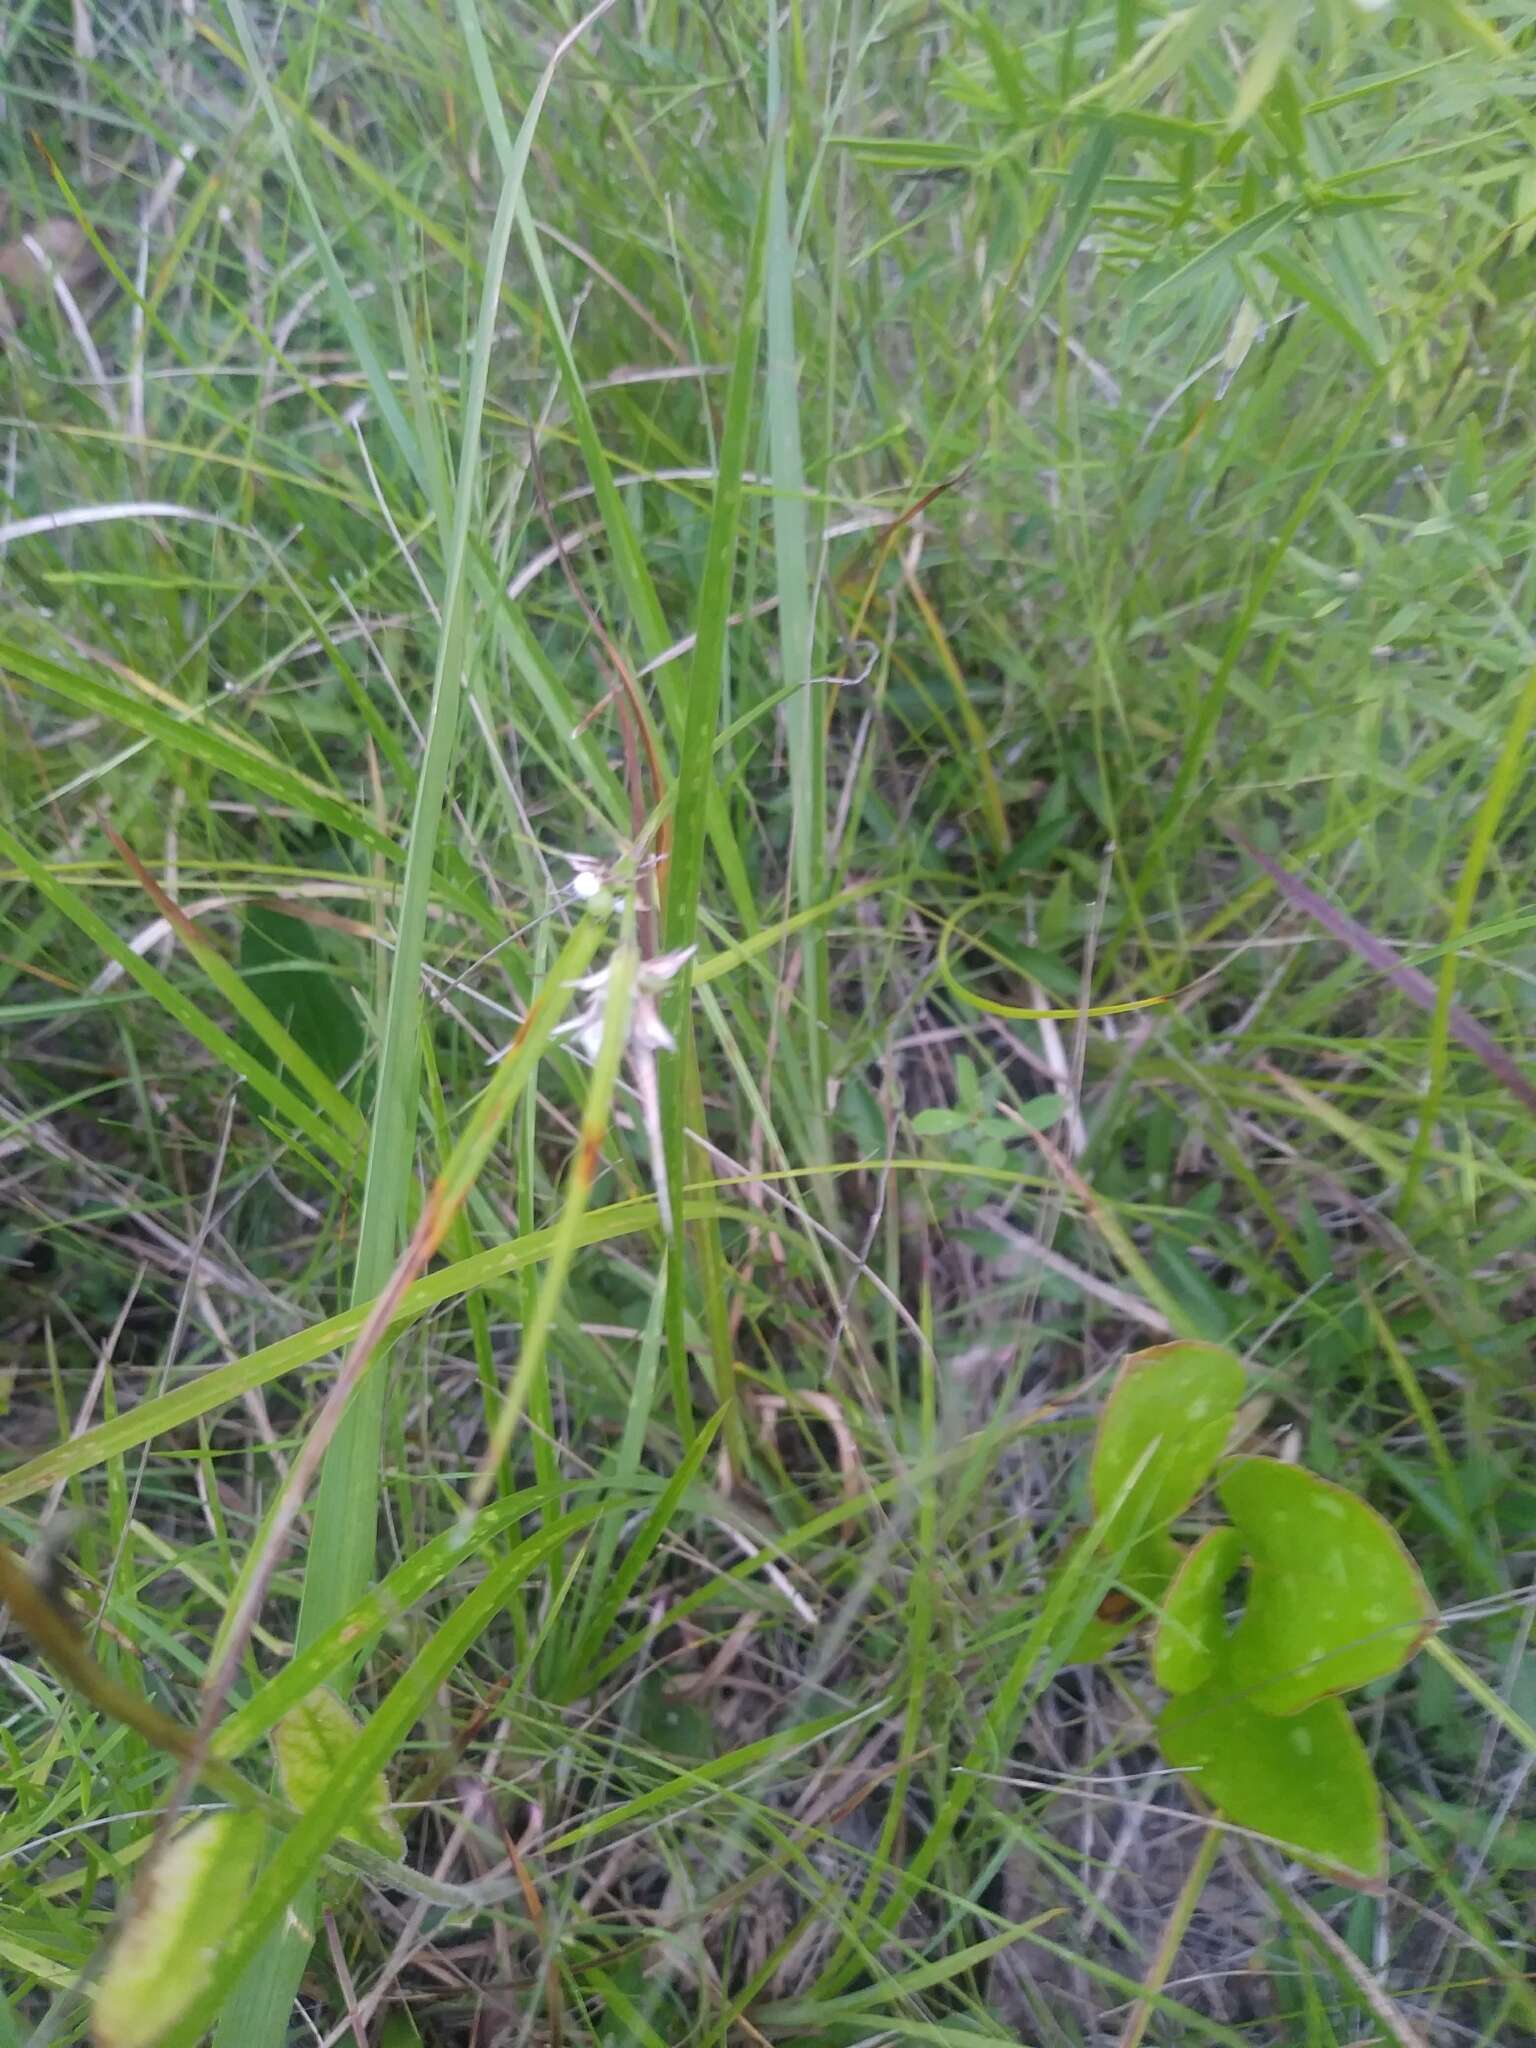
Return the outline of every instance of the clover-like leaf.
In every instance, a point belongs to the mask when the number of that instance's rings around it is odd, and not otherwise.
[[[1153,1647],[1153,1669],[1157,1684],[1170,1693],[1193,1692],[1211,1678],[1224,1659],[1228,1637],[1222,1595],[1244,1559],[1243,1539],[1237,1530],[1225,1524],[1206,1533],[1187,1555],[1164,1597]]]
[[[361,1731],[357,1720],[333,1690],[319,1687],[280,1720],[272,1734],[280,1782],[287,1801],[301,1813],[314,1804],[343,1759],[354,1749]],[[399,1857],[404,1847],[403,1833],[389,1810],[389,1789],[382,1771],[371,1782],[363,1808],[342,1832],[351,1840],[388,1856]]]
[[[1202,1798],[1232,1822],[1272,1838],[1296,1856],[1340,1880],[1373,1892],[1384,1888],[1387,1852],[1380,1793],[1369,1758],[1341,1702],[1321,1699],[1294,1716],[1281,1718],[1261,1711],[1235,1687],[1228,1667],[1201,1687],[1170,1702],[1157,1723],[1160,1746],[1169,1762],[1189,1775]]]
[[[1256,1707],[1272,1715],[1298,1714],[1316,1701],[1393,1672],[1417,1652],[1435,1624],[1436,1610],[1417,1568],[1391,1526],[1361,1498],[1303,1469],[1260,1456],[1234,1460],[1218,1481],[1221,1498],[1245,1541],[1252,1568],[1247,1605],[1230,1643],[1231,1678]]]
[[[147,1873],[147,1879],[110,1952],[93,1992],[93,2034],[100,2048],[148,2048],[162,2037],[209,1982],[223,1940],[244,1907],[267,1831],[260,1817],[246,1813],[220,1813],[196,1822],[175,1836]]]
[[[1104,1567],[1113,1570],[1113,1582],[1061,1661],[1068,1664],[1094,1661],[1103,1656],[1159,1606],[1181,1563],[1181,1548],[1160,1528],[1142,1537],[1116,1566],[1106,1557]]]
[[[1091,1469],[1091,1490],[1103,1547],[1113,1550],[1167,1526],[1200,1492],[1225,1447],[1243,1391],[1244,1375],[1239,1358],[1221,1346],[1182,1340],[1144,1350],[1126,1358],[1101,1417]]]

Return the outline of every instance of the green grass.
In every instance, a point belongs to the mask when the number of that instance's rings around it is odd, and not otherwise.
[[[1465,1015],[1522,1063],[1531,1033],[1531,407],[1536,5],[1096,0],[620,1],[583,28],[564,2],[93,8],[23,0],[0,29],[0,1263],[0,1538],[20,1551],[59,1508],[80,1509],[67,1578],[105,1679],[94,1701],[11,1627],[0,1641],[0,2043],[84,2038],[90,1971],[177,1784],[177,1759],[102,1710],[111,1681],[193,1728],[260,1806],[275,1790],[267,1731],[318,1682],[346,1692],[363,1732],[320,1803],[275,1822],[264,1868],[173,2041],[682,2044],[1510,2042],[1536,2030],[1529,1957],[1534,1136],[1526,1107],[1467,1046]],[[1395,1843],[1387,1897],[1355,1897],[1201,1821],[1146,1739],[1155,1693],[1141,1652],[1064,1670],[1085,1588],[1051,1575],[1086,1509],[1082,1460],[1112,1364],[1166,1329],[1230,1342],[1249,1362],[1249,1440],[1358,1488],[1401,1529],[1448,1618],[1436,1652],[1359,1702]],[[394,1869],[340,1839],[383,1769],[408,1848]],[[1310,890],[1430,978],[1424,1003],[1307,911]],[[278,1541],[287,1475],[329,1444],[290,1541]],[[651,990],[627,941],[696,954]],[[551,1026],[583,1012],[594,1060]]]

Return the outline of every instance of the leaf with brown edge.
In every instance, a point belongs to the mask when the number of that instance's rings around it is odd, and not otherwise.
[[[1186,1774],[1201,1797],[1234,1823],[1269,1837],[1303,1860],[1346,1883],[1375,1893],[1384,1888],[1388,1856],[1381,1797],[1371,1762],[1344,1706],[1335,1699],[1320,1700],[1295,1717],[1265,1714],[1236,1688],[1228,1668],[1199,1688],[1171,1701],[1158,1722],[1158,1741],[1168,1761]]]
[[[1263,1712],[1293,1715],[1324,1696],[1351,1690],[1398,1669],[1417,1652],[1436,1623],[1436,1609],[1417,1567],[1391,1525],[1360,1497],[1301,1468],[1256,1455],[1231,1461],[1220,1477],[1218,1490],[1253,1562],[1247,1604],[1226,1652],[1232,1678]]]
[[[1243,1390],[1244,1376],[1241,1360],[1224,1347],[1193,1341],[1177,1341],[1136,1352],[1125,1359],[1100,1419],[1091,1469],[1091,1490],[1102,1546],[1113,1551],[1167,1526],[1200,1492],[1225,1447]]]

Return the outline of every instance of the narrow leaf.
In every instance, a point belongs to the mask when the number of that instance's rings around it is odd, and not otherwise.
[[[264,1064],[208,1018],[175,984],[125,942],[70,885],[59,877],[6,828],[0,824],[0,850],[46,900],[88,938],[102,953],[115,960],[186,1031],[217,1061],[239,1075],[273,1109],[296,1125],[314,1144],[344,1166],[351,1167],[355,1148]]]
[[[362,1725],[333,1690],[321,1686],[286,1714],[274,1729],[272,1738],[283,1795],[297,1811],[306,1812],[317,1803],[333,1776],[357,1746]],[[404,1834],[389,1810],[389,1789],[382,1769],[360,1789],[358,1805],[342,1832],[345,1837],[395,1858],[404,1853]]]
[[[136,1902],[109,1955],[94,1992],[93,2032],[100,2048],[152,2048],[210,1981],[222,1940],[237,1921],[254,1876],[266,1831],[263,1821],[251,1814],[222,1813],[196,1822],[173,1839],[149,1873],[144,1896]]]
[[[397,861],[401,851],[360,806],[287,767],[252,740],[215,722],[199,707],[185,705],[142,678],[133,690],[47,659],[14,642],[0,639],[0,668],[22,686],[45,690],[87,713],[108,718],[159,743],[336,830],[343,840]]]

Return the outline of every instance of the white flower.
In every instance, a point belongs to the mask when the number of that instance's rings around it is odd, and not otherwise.
[[[587,906],[607,894],[607,910],[616,915],[622,914],[625,906],[625,896],[614,893],[624,876],[633,879],[635,875],[655,865],[654,855],[638,863],[628,856],[608,861],[593,856],[563,852],[556,855],[572,869],[572,878],[561,894]]]
[[[624,1048],[650,1152],[663,1234],[671,1235],[672,1216],[665,1170],[656,1053],[675,1050],[675,1040],[660,1016],[657,999],[697,950],[692,945],[636,963],[633,975]],[[569,985],[588,999],[576,1013],[556,1027],[554,1037],[570,1039],[583,1058],[594,1063],[602,1046],[616,954],[601,968]]]
[[[627,1042],[630,1052],[645,1055],[675,1050],[675,1041],[661,1019],[655,999],[697,950],[693,945],[640,963],[635,978]],[[576,1015],[556,1028],[555,1037],[573,1037],[581,1054],[590,1061],[595,1059],[602,1040],[612,961],[572,985],[590,999]]]

